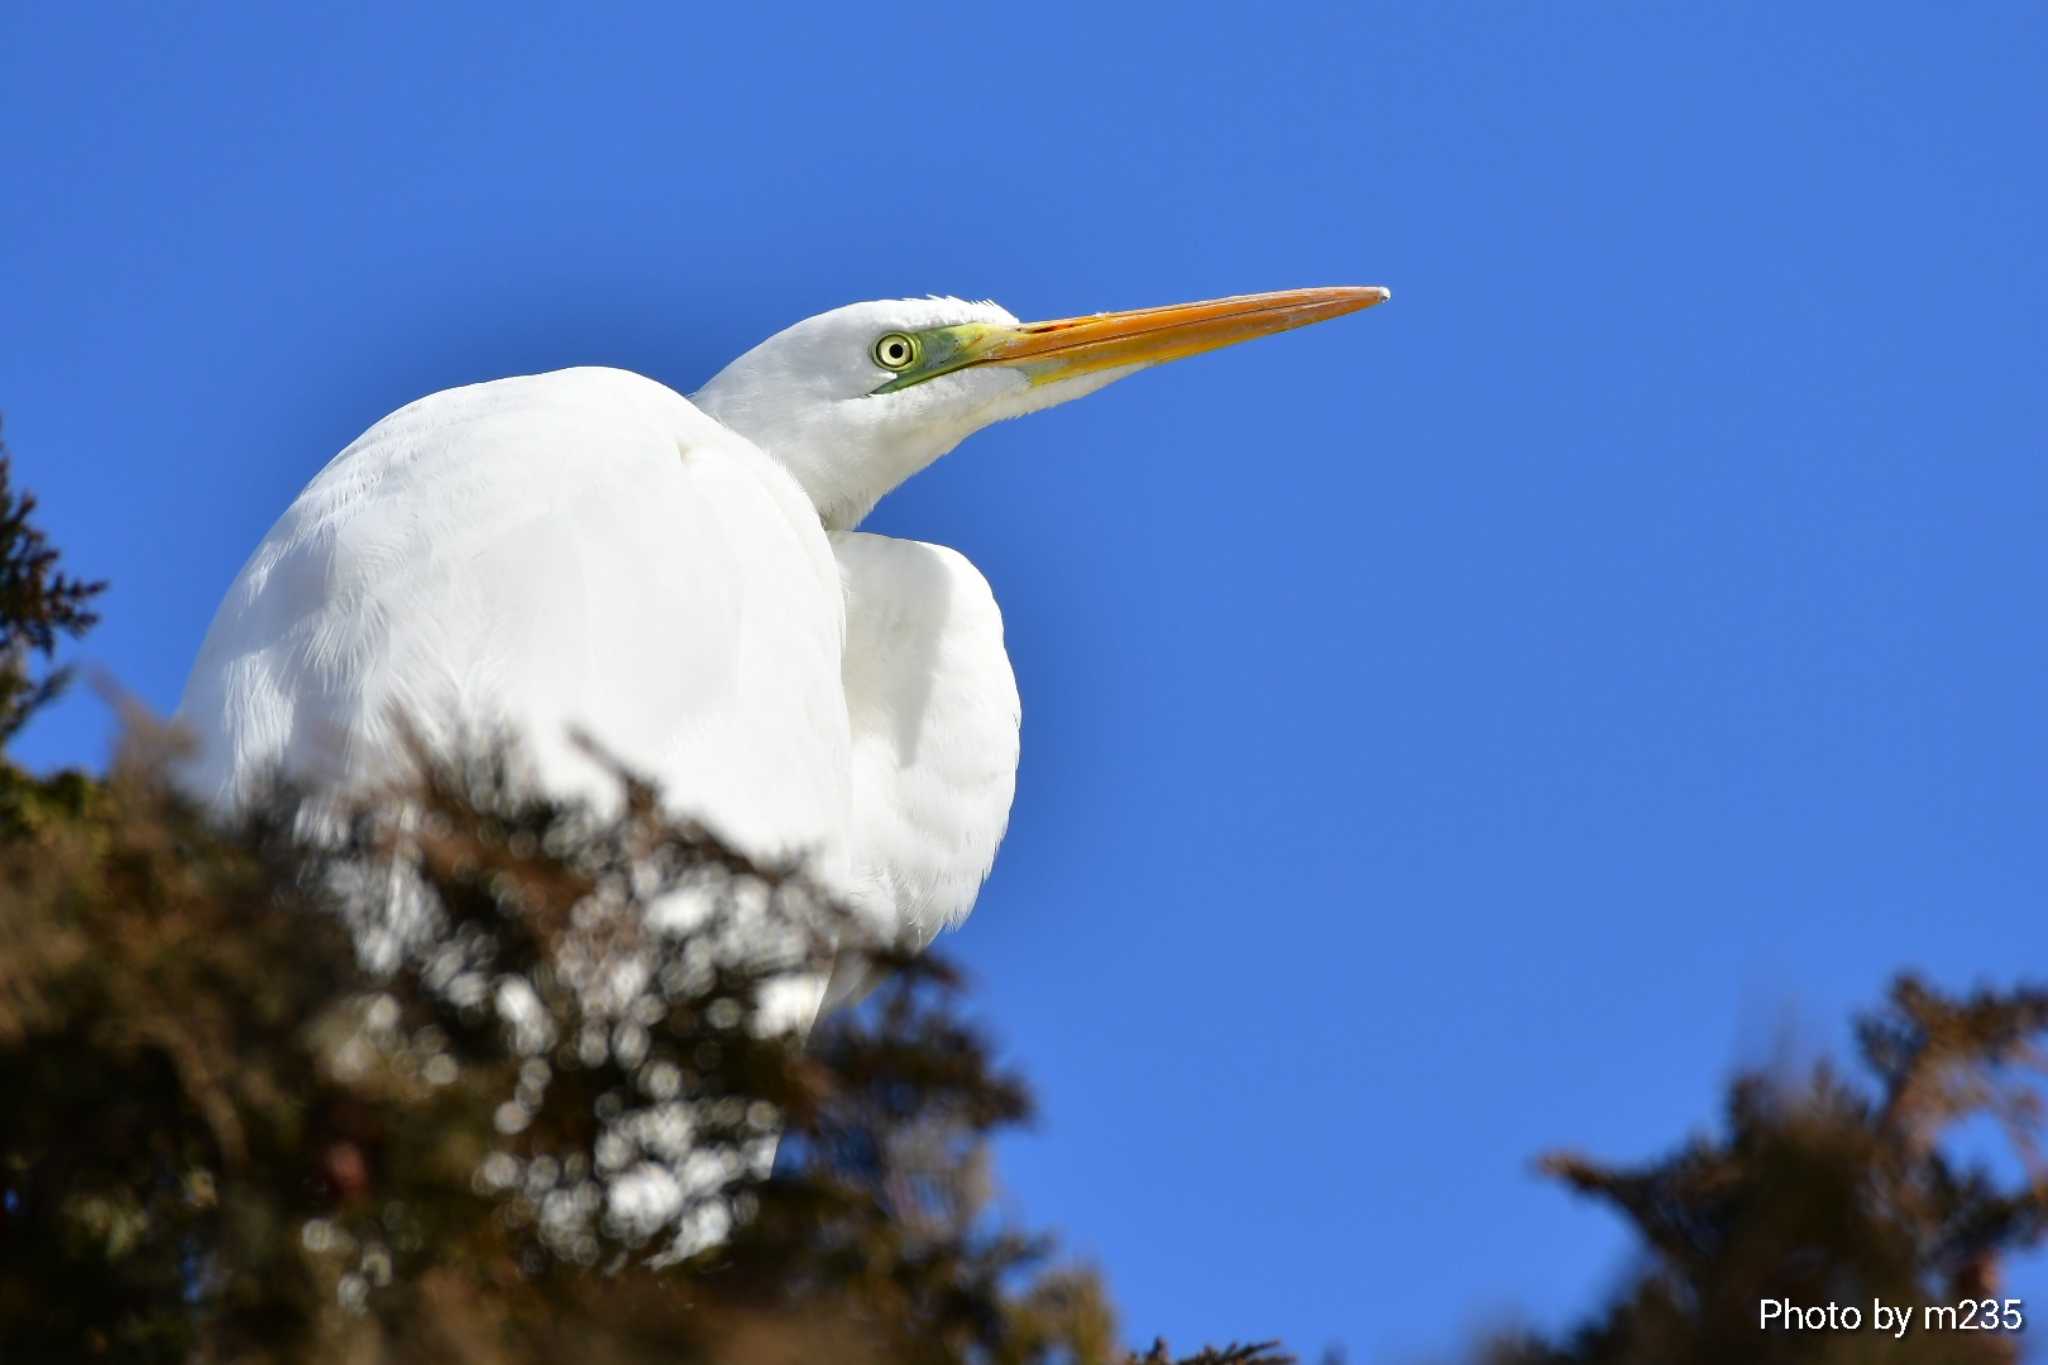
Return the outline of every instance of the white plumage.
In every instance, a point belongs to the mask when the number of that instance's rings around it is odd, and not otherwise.
[[[1007,824],[1017,766],[1019,705],[996,604],[983,577],[956,551],[854,531],[876,500],[981,426],[1087,393],[1144,365],[1368,306],[1385,290],[1306,290],[1023,326],[995,305],[937,299],[854,305],[801,322],[739,358],[690,400],[637,374],[582,368],[449,390],[411,404],[375,425],[315,477],[258,547],[231,587],[202,646],[178,714],[199,745],[190,783],[229,806],[275,767],[342,788],[394,776],[401,716],[432,740],[502,727],[517,738],[546,788],[604,799],[610,782],[570,738],[578,730],[660,785],[669,803],[757,854],[809,853],[820,876],[883,926],[925,940],[969,912]]]
[[[314,779],[353,783],[391,777],[401,718],[442,740],[451,726],[510,729],[550,788],[601,798],[610,783],[570,737],[577,728],[660,783],[679,808],[714,811],[721,830],[749,845],[842,845],[851,789],[849,721],[839,681],[845,615],[837,562],[803,494],[775,463],[659,384],[618,370],[583,369],[477,385],[424,398],[381,421],[318,474],[256,551],[215,618],[179,713],[203,739],[198,786],[231,801],[274,762]]]

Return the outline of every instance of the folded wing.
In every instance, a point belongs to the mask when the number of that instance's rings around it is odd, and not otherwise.
[[[857,532],[834,532],[830,538],[845,582],[847,638],[843,682],[850,728],[852,793],[848,848],[857,903],[893,931],[922,945],[970,912],[1007,826],[1018,764],[1020,702],[1004,643],[1001,615],[985,580],[962,555],[945,547]],[[829,1004],[857,996],[866,984],[855,970],[835,974]]]
[[[540,780],[559,792],[604,796],[610,784],[570,738],[578,730],[662,786],[671,803],[757,852],[832,851],[843,845],[849,797],[849,736],[840,680],[843,610],[837,567],[809,502],[773,461],[660,384],[621,371],[584,368],[436,393],[380,422],[315,477],[245,565],[211,627],[178,714],[201,744],[193,783],[206,797],[232,804],[274,765],[321,781],[368,782],[391,773],[401,716],[435,739],[457,729],[510,728],[529,752]]]

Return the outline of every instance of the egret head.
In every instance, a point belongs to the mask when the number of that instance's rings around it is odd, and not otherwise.
[[[692,398],[703,411],[755,442],[785,466],[811,497],[827,527],[855,526],[882,496],[984,426],[1080,397],[1144,367],[1356,311],[1389,297],[1382,287],[1295,290],[1025,324],[994,303],[938,298],[853,304],[804,320],[773,336],[732,362]]]

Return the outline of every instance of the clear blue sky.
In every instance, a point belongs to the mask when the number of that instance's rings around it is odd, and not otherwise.
[[[977,975],[985,1015],[1042,1094],[1042,1125],[1003,1153],[1017,1207],[1108,1268],[1135,1336],[1283,1335],[1377,1360],[1442,1346],[1497,1311],[1555,1322],[1591,1303],[1623,1265],[1619,1225],[1531,1175],[1530,1156],[1555,1143],[1645,1157],[1712,1121],[1729,1066],[1769,1056],[1782,1032],[1818,1049],[1905,964],[1954,986],[2043,970],[2048,865],[2048,267],[2048,38],[2039,6],[1759,5],[1272,6],[1137,13],[1115,5],[838,6],[788,12],[666,3],[627,7],[7,5],[1,15],[0,405],[20,471],[75,568],[114,581],[84,659],[168,710],[215,604],[246,553],[310,474],[376,417],[426,391],[503,374],[604,362],[690,388],[768,331],[842,301],[932,292],[994,297],[1029,318],[1311,283],[1388,283],[1395,300],[1369,314],[1182,364],[975,439],[885,503],[871,526],[961,547],[997,588],[1025,701],[1025,756],[1012,831],[977,915],[951,945]],[[113,727],[85,693],[25,737],[32,762],[100,762]],[[2048,1304],[2038,1263],[2015,1289]]]

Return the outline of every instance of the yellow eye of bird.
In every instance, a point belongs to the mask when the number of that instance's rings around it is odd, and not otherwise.
[[[907,369],[916,361],[919,351],[917,340],[907,334],[892,332],[881,337],[875,342],[872,352],[875,362],[883,368],[892,371],[901,371]]]

